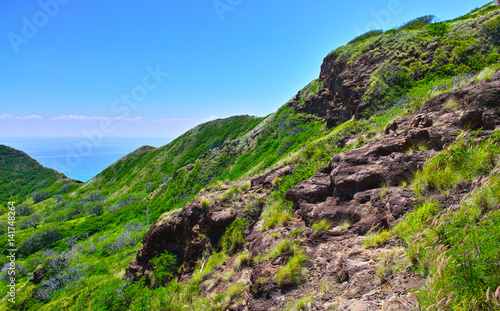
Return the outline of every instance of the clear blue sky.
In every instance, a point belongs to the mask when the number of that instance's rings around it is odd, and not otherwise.
[[[347,42],[374,23],[387,30],[418,16],[434,14],[443,20],[459,16],[487,3],[483,0],[372,0],[344,1],[322,0],[293,1],[275,0],[143,0],[1,0],[0,8],[0,136],[82,136],[84,131],[103,130],[98,126],[104,126],[106,136],[174,137],[198,123],[214,118],[242,114],[264,116],[276,110],[318,75],[323,58],[333,49]],[[121,95],[129,95],[132,99],[127,105]]]

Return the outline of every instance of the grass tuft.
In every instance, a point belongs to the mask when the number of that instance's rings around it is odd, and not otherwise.
[[[315,233],[316,232],[324,230],[328,230],[330,229],[332,225],[330,221],[326,219],[322,219],[324,220],[317,221],[313,223],[312,227]]]
[[[366,234],[365,240],[363,244],[363,248],[366,248],[375,247],[389,240],[393,235],[392,231],[386,230],[382,230],[384,231],[376,232],[370,232],[367,236]]]

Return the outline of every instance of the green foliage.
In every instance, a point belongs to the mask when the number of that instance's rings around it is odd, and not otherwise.
[[[231,254],[240,249],[245,243],[244,233],[244,229],[248,227],[249,223],[242,219],[237,219],[227,228],[225,233],[221,240],[221,246],[224,252]]]
[[[405,24],[397,30],[393,30],[359,41],[355,40],[348,44],[333,51],[341,59],[347,60],[348,65],[352,63],[362,54],[378,63],[383,62],[370,77],[369,86],[363,97],[367,107],[363,113],[367,117],[379,110],[400,104],[401,100],[414,88],[426,87],[442,79],[449,79],[455,76],[474,74],[500,61],[500,40],[495,39],[498,26],[498,6],[488,5],[479,10],[474,14],[467,15],[464,19],[436,23],[432,23],[434,16],[426,16],[415,19]],[[419,100],[414,103],[420,105],[423,101]],[[424,94],[423,98],[428,98],[428,94]]]
[[[201,199],[200,203],[200,207],[204,209],[209,208],[211,206],[210,201],[206,198],[202,198],[204,199]]]
[[[37,231],[33,233],[30,237],[23,242],[19,249],[19,253],[25,256],[32,254],[49,246],[56,241],[59,237],[59,229],[55,228],[49,228],[42,231]]]
[[[201,282],[205,280],[213,271],[221,266],[229,257],[226,253],[222,252],[218,252],[220,253],[215,253],[211,255],[207,258],[206,256],[199,262],[193,275],[191,279],[195,282]]]
[[[439,23],[433,23],[428,26],[429,34],[432,36],[440,37],[444,37],[448,32],[450,28],[450,27],[447,23],[441,22],[437,22]]]
[[[500,70],[500,64],[496,64],[495,66],[489,67],[484,68],[476,77],[475,80],[478,82],[487,82],[492,81],[496,74],[498,70],[499,68]]]
[[[154,258],[150,261],[153,266],[152,284],[160,286],[165,286],[170,282],[174,275],[177,269],[177,261],[176,256],[171,254],[165,251],[164,253]]]
[[[239,295],[246,285],[237,283],[227,288],[226,292],[207,297],[202,290],[208,283],[228,280],[234,272],[222,274],[220,268],[229,257],[245,244],[243,232],[247,224],[242,220],[235,221],[227,230],[221,242],[222,252],[203,255],[195,268],[192,280],[181,282],[172,279],[177,262],[169,256],[159,259],[151,276],[154,286],[148,288],[144,280],[133,283],[122,280],[123,272],[135,255],[145,232],[146,206],[150,207],[150,218],[153,222],[166,212],[179,209],[193,199],[202,188],[224,189],[224,182],[255,176],[266,170],[289,165],[293,173],[276,180],[262,213],[263,231],[282,226],[293,218],[294,209],[283,195],[299,182],[310,177],[327,164],[332,155],[356,146],[337,147],[344,136],[363,137],[360,142],[376,139],[363,134],[379,133],[398,116],[417,111],[429,98],[475,81],[489,81],[495,76],[500,56],[497,40],[498,7],[486,5],[461,18],[441,23],[431,23],[425,18],[408,23],[404,29],[369,33],[336,50],[339,58],[346,60],[348,66],[353,66],[361,54],[383,64],[373,73],[365,100],[370,108],[363,119],[353,119],[330,130],[325,129],[324,121],[298,112],[289,104],[263,119],[245,116],[212,121],[194,128],[162,148],[143,147],[121,159],[97,176],[93,181],[80,186],[49,170],[44,169],[24,155],[0,145],[0,190],[5,202],[13,197],[18,203],[19,219],[19,260],[26,263],[19,308],[46,310],[66,309],[71,310],[224,310],[229,300]],[[476,143],[476,138],[464,136],[458,143],[429,162],[411,184],[421,198],[419,207],[394,229],[408,247],[408,254],[417,272],[431,276],[432,280],[422,298],[423,306],[436,305],[451,293],[454,309],[491,309],[493,303],[486,301],[487,286],[494,290],[499,278],[493,258],[498,258],[497,206],[499,189],[494,179],[462,205],[459,211],[445,217],[440,214],[441,206],[428,197],[445,193],[456,185],[467,186],[479,176],[487,174],[498,162],[497,139]],[[288,260],[274,277],[283,287],[302,283],[306,257],[296,238],[303,237],[302,230],[294,230],[267,253],[254,257],[247,250],[236,256],[232,266],[237,271],[254,260],[259,262],[282,256]],[[376,268],[380,280],[386,280],[403,265],[402,255],[387,253]],[[27,280],[37,266],[47,268],[52,259],[68,258],[68,265],[55,265],[46,281],[54,281],[54,290],[49,283],[34,285]],[[323,81],[314,80],[298,93],[302,105],[323,89]],[[389,231],[367,236],[366,247],[378,245],[392,236]],[[225,192],[226,200],[240,200],[243,187],[234,184]],[[291,304],[298,310],[312,308],[307,296]],[[31,215],[43,215],[43,222],[33,229],[29,225]],[[245,214],[262,209],[261,203],[245,206]],[[0,251],[5,252],[7,238],[4,234],[0,239]],[[313,224],[315,230],[330,228],[330,223]],[[452,110],[458,108],[458,102],[450,102],[445,109]],[[282,238],[282,230],[271,230],[275,238]],[[344,223],[332,230],[346,230],[350,224]],[[200,206],[209,207],[211,200],[200,200]],[[19,163],[19,172],[7,168]],[[31,204],[34,193],[42,194]],[[94,213],[90,211],[94,207],[101,209]],[[414,150],[426,147],[415,145]],[[440,176],[431,173],[438,169]]]
[[[350,41],[348,44],[351,44],[364,41],[369,38],[380,35],[384,32],[381,30],[371,30],[366,33],[359,36]]]
[[[294,252],[293,256],[289,259],[287,263],[278,270],[276,277],[276,279],[281,286],[288,286],[299,285],[305,280],[303,263],[307,260],[307,258],[303,251],[299,250],[299,251]]]
[[[463,183],[470,182],[480,175],[489,172],[498,162],[498,155],[500,155],[500,149],[496,138],[491,138],[479,144],[475,143],[475,136],[467,137],[463,134],[451,147],[436,156],[426,164],[424,168],[415,174],[412,184],[417,195],[421,196],[434,189],[442,191],[449,189]]]
[[[492,292],[500,286],[500,270],[497,264],[500,253],[500,213],[497,209],[500,203],[500,175],[492,175],[463,201],[458,209],[450,209],[446,212],[441,212],[441,208],[436,201],[423,203],[394,228],[394,232],[406,243],[408,256],[416,271],[429,276],[429,280],[424,290],[419,293],[422,307],[430,309],[445,305],[449,310],[462,310],[466,309],[491,310],[499,308]],[[480,175],[489,174],[495,165],[499,149],[498,134],[496,131],[491,138],[477,142],[475,136],[467,137],[463,135],[452,145],[425,165],[423,171],[434,169],[434,176],[428,172],[419,176],[412,182],[417,192],[422,189],[419,185],[424,184],[443,189],[449,189],[458,185],[460,181],[470,181]],[[455,170],[454,174],[447,172],[443,175],[443,165],[448,171]],[[442,169],[438,174],[442,180],[436,178],[436,168]]]
[[[399,30],[403,30],[403,29],[407,30],[411,30],[418,29],[424,26],[431,24],[436,18],[436,16],[432,15],[427,15],[425,16],[419,17],[407,22],[398,28]]]
[[[324,220],[317,221],[312,224],[312,227],[315,233],[316,232],[323,230],[329,230],[331,226],[332,225],[330,221],[326,219],[322,219]]]
[[[277,227],[281,227],[285,225],[293,218],[293,214],[291,210],[290,203],[284,202],[284,200],[280,200],[282,201],[268,203],[264,209],[262,213],[262,218],[264,221],[262,228],[262,230],[268,230]]]
[[[487,34],[492,38],[494,44],[498,45],[499,43],[500,45],[500,16],[495,16],[495,17],[488,21],[484,26],[485,29]]]
[[[243,267],[251,263],[252,261],[251,253],[248,251],[243,251],[245,252],[240,252],[236,257],[234,263],[234,267],[236,271],[238,271]]]
[[[6,202],[14,198],[17,203],[23,202],[28,196],[36,194],[34,198],[35,202],[39,202],[51,195],[56,193],[62,182],[63,176],[55,171],[44,167],[24,153],[15,149],[0,144],[0,202]],[[68,184],[74,184],[71,180]]]
[[[379,232],[373,231],[366,235],[363,245],[364,248],[376,247],[380,244],[385,242],[391,238],[393,234],[390,230],[384,230]]]

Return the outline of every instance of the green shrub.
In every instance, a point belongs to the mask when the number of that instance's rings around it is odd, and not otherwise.
[[[440,22],[438,23],[433,23],[429,25],[428,26],[429,34],[432,36],[442,37],[446,35],[448,33],[449,29],[450,28],[448,24],[444,22]]]
[[[19,249],[19,253],[26,256],[34,253],[45,248],[53,243],[58,240],[60,236],[59,229],[55,228],[50,228],[43,231],[38,231],[34,233],[26,240],[22,243]]]
[[[221,240],[221,246],[224,252],[231,254],[238,250],[245,244],[244,229],[248,227],[249,223],[242,219],[237,219],[227,228],[225,233]]]
[[[37,192],[33,194],[32,193],[32,198],[34,202],[34,203],[38,203],[44,200],[48,197],[48,192],[44,191],[39,191],[41,192]]]
[[[425,16],[419,17],[409,21],[404,24],[398,28],[400,30],[405,29],[409,30],[413,29],[417,29],[430,24],[436,19],[436,15],[427,15]]]
[[[162,254],[154,258],[150,261],[153,266],[152,275],[152,284],[159,286],[165,286],[171,281],[177,270],[177,261],[176,256],[166,251]]]
[[[376,247],[380,244],[385,242],[391,238],[393,234],[390,230],[385,230],[378,232],[374,231],[369,233],[365,238],[363,245],[364,248]]]
[[[331,227],[331,223],[329,220],[325,219],[322,219],[324,220],[314,222],[312,226],[312,227],[315,233],[316,232],[323,230],[329,230]]]
[[[202,198],[200,201],[200,207],[203,209],[209,208],[211,206],[210,201],[206,198]]]
[[[492,38],[493,42],[493,44],[497,45],[500,44],[500,16],[495,16],[494,18],[484,25],[485,30],[488,35]]]
[[[372,37],[377,36],[383,33],[383,30],[373,30],[366,32],[366,33],[359,36],[350,41],[348,44],[352,44],[358,42],[364,41],[369,38]]]
[[[294,254],[285,265],[280,268],[276,276],[276,278],[280,286],[288,286],[299,285],[305,280],[303,263],[307,258],[304,253],[305,252],[298,250]]]

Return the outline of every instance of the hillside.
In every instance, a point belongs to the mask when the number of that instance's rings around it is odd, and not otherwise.
[[[34,195],[36,199],[41,201],[45,197],[49,197],[60,191],[69,191],[72,186],[77,182],[68,178],[54,170],[44,167],[36,161],[23,152],[0,144],[0,196],[1,202],[5,202],[9,200],[20,201],[27,199],[29,195]]]
[[[8,310],[498,310],[500,306],[500,241],[500,183],[500,8],[492,3],[453,20],[435,23],[430,16],[418,18],[390,31],[371,31],[326,55],[319,76],[273,114],[263,118],[241,116],[203,123],[162,148],[143,147],[122,158],[87,183],[59,192],[50,192],[37,203],[29,197],[44,178],[19,178],[31,186],[17,188],[18,202],[40,217],[36,227],[29,215],[19,217],[18,252],[17,304],[13,305],[2,299],[2,308]],[[8,280],[0,279],[2,297],[6,297]],[[1,252],[6,254],[7,236],[0,237]],[[37,168],[36,163],[25,158],[27,171]],[[2,170],[13,168],[13,160],[8,160]],[[7,270],[7,259],[4,255],[0,261]],[[146,228],[147,214],[154,224]]]

